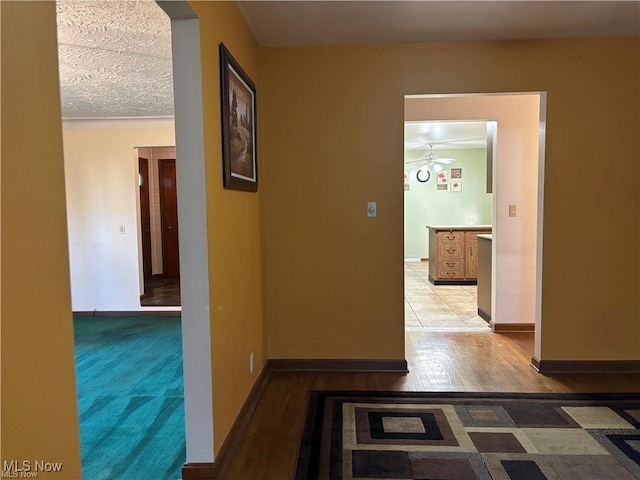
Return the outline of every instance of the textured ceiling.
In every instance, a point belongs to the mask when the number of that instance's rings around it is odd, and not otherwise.
[[[640,1],[432,1],[239,1],[239,6],[260,45],[302,45],[364,43],[430,42],[615,35],[640,35]],[[173,116],[170,20],[153,0],[122,1],[115,0],[58,0],[59,59],[63,118],[143,117]]]
[[[96,0],[82,1],[58,0],[57,5],[60,77],[63,118],[78,118],[173,116],[173,101],[170,20],[154,1],[130,1]]]

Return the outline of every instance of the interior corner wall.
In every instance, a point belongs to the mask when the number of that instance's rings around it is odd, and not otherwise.
[[[65,128],[63,132],[72,299],[73,311],[133,311],[147,309],[140,306],[140,262],[138,169],[135,148],[139,146],[175,146],[174,127],[152,128],[121,128],[115,122],[115,128]],[[120,233],[121,224],[125,229],[125,234]]]
[[[640,358],[640,274],[638,245],[639,189],[640,43],[638,37],[402,45],[283,48],[263,48],[261,57],[262,157],[268,166],[262,177],[265,201],[266,314],[269,358],[404,358],[402,200],[404,95],[426,94],[547,92],[541,327],[541,360],[636,360]],[[615,181],[604,180],[601,159],[616,158]],[[378,201],[378,218],[366,218],[366,201]],[[624,232],[623,247],[612,248],[612,235]]]
[[[56,40],[56,2],[1,2],[2,81],[1,86],[1,146],[2,312],[0,377],[2,396],[1,406],[0,463],[3,467],[15,459],[21,467],[23,461],[41,460],[63,464],[61,472],[38,472],[38,478],[80,480],[81,473],[74,358],[73,327],[71,310],[65,205],[64,169]],[[14,468],[10,473],[19,474]]]
[[[217,454],[242,406],[265,364],[263,300],[263,270],[261,209],[264,187],[260,179],[258,193],[223,189],[222,167],[219,42],[223,43],[256,85],[257,93],[259,180],[267,167],[261,152],[262,133],[260,119],[261,83],[259,68],[259,48],[235,2],[188,2],[199,19],[201,42],[203,109],[205,133],[205,165],[209,266],[213,399],[214,449]],[[249,372],[249,356],[254,353],[255,367],[254,372]]]

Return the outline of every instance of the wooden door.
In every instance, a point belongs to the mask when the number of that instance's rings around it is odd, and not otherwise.
[[[158,165],[161,218],[162,244],[163,270],[164,276],[171,277],[176,277],[180,275],[179,266],[178,216],[177,203],[177,192],[175,159],[159,159]]]
[[[140,199],[140,210],[142,254],[143,274],[144,279],[149,279],[152,275],[151,231],[150,207],[149,202],[149,190],[148,159],[140,157],[138,158],[139,164],[140,185],[139,189]]]

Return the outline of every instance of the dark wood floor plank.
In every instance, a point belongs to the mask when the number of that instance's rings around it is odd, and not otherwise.
[[[543,376],[531,368],[530,361],[533,350],[533,334],[462,333],[429,333],[411,332],[406,335],[406,353],[410,372],[406,375],[386,373],[382,374],[298,373],[277,372],[272,374],[230,466],[227,478],[233,480],[289,480],[293,478],[297,453],[309,392],[313,390],[441,391],[548,392],[640,392],[640,374],[571,374]]]

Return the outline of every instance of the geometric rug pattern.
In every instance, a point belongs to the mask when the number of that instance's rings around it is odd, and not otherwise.
[[[363,480],[367,479],[426,480],[623,480],[640,479],[640,394],[520,394],[315,391],[311,392],[300,445],[295,480]]]

